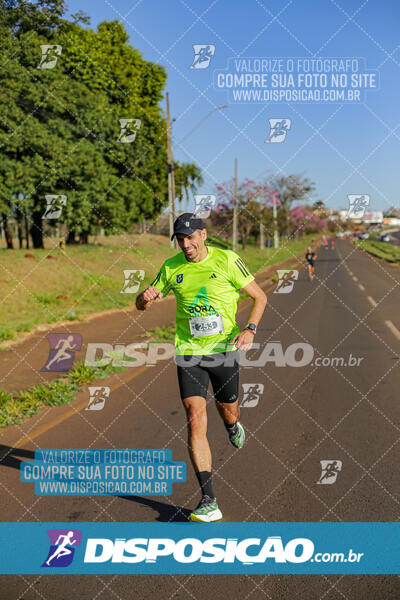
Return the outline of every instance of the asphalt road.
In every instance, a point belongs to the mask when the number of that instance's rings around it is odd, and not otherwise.
[[[209,438],[213,454],[214,486],[225,521],[398,521],[400,513],[400,488],[398,470],[400,459],[399,361],[400,323],[398,307],[400,270],[355,249],[346,241],[338,241],[335,250],[319,249],[314,280],[309,281],[303,268],[290,293],[270,293],[269,303],[255,340],[262,346],[248,355],[257,358],[267,343],[278,342],[285,353],[292,344],[309,344],[315,352],[310,364],[303,366],[280,365],[275,362],[241,368],[241,383],[265,386],[256,406],[242,408],[241,419],[248,435],[244,449],[238,451],[230,446],[212,397],[209,393]],[[184,521],[199,499],[197,484],[189,462],[187,482],[175,485],[172,497],[36,497],[31,484],[19,482],[19,462],[32,457],[36,448],[171,448],[175,460],[187,460],[185,415],[180,402],[174,361],[170,360],[140,370],[132,368],[112,379],[111,395],[102,411],[78,411],[41,433],[39,427],[55,418],[57,408],[0,437],[5,449],[28,432],[33,439],[26,439],[1,462],[2,521]],[[259,575],[100,576],[23,576],[0,577],[0,598],[6,600],[66,599],[77,594],[81,600],[114,598],[218,600],[228,598],[322,600],[399,600],[400,578],[396,576],[263,576]],[[333,485],[319,485],[322,460],[341,461],[342,466]],[[248,313],[247,308],[239,314],[239,323],[244,326]]]

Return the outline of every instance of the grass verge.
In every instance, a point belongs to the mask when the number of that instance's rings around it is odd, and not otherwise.
[[[99,379],[103,379],[114,373],[123,371],[125,367],[115,367],[108,365],[101,367],[88,367],[81,363],[69,371],[67,377],[47,383],[41,384],[15,394],[11,393],[7,393],[0,389],[0,428],[21,423],[28,418],[38,414],[44,407],[58,406],[70,403],[74,400],[75,394],[82,390],[81,385],[87,384]]]
[[[101,244],[68,247],[64,257],[56,247],[51,250],[0,250],[0,282],[3,300],[0,306],[0,332],[0,350],[4,341],[20,339],[21,333],[31,331],[37,326],[66,321],[81,321],[86,315],[115,309],[129,309],[134,305],[136,294],[121,293],[124,283],[124,270],[143,270],[145,275],[140,284],[139,292],[149,285],[164,260],[178,252],[170,246],[167,237],[145,234],[141,236],[128,236],[103,239]],[[252,245],[238,252],[248,267],[253,273],[305,251],[313,236],[309,235],[295,240],[281,241],[281,249],[261,249]],[[53,260],[46,260],[47,255],[54,256]],[[218,237],[210,242],[217,243]]]
[[[394,246],[387,243],[371,240],[358,240],[354,242],[357,247],[379,258],[392,263],[400,263],[400,247]]]

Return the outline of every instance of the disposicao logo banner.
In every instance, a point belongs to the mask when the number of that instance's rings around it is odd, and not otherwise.
[[[7,549],[2,558],[0,572],[4,574],[162,574],[197,573],[224,574],[232,573],[315,574],[400,574],[400,523],[216,523],[204,525],[189,523],[74,523],[80,529],[72,529],[69,523],[20,523],[0,523],[0,542],[3,549]]]

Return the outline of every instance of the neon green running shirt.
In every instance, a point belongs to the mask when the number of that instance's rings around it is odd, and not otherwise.
[[[240,331],[235,320],[239,291],[255,279],[237,254],[230,250],[225,250],[214,247],[208,247],[207,257],[199,262],[186,261],[183,251],[165,261],[156,277],[151,284],[163,293],[164,298],[171,290],[175,295],[177,304],[175,346],[177,355],[192,355],[211,354],[236,350],[236,346],[229,343]]]

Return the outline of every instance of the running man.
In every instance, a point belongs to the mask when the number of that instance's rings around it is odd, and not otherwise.
[[[187,414],[189,454],[201,489],[202,497],[200,503],[190,516],[192,521],[209,522],[223,518],[215,497],[212,482],[212,458],[207,436],[207,422],[206,399],[209,383],[211,381],[218,411],[224,423],[230,443],[237,448],[242,448],[245,440],[245,432],[239,420],[238,396],[239,392],[239,349],[246,351],[251,348],[257,327],[267,303],[266,296],[238,255],[232,251],[206,246],[207,232],[202,220],[192,213],[185,213],[176,219],[172,239],[176,236],[181,252],[166,260],[149,288],[137,297],[136,305],[139,310],[145,310],[157,299],[167,295],[172,289],[177,301],[175,342],[177,371],[181,398]],[[246,328],[241,332],[237,326],[235,318],[240,288],[244,290],[254,301]]]
[[[305,256],[306,261],[307,261],[308,272],[308,276],[310,280],[312,280],[314,276],[314,271],[315,267],[314,266],[314,262],[316,258],[316,253],[313,252],[311,247],[308,247],[307,252]]]
[[[56,542],[57,547],[55,551],[51,557],[46,561],[46,565],[50,566],[50,562],[55,558],[60,558],[67,555],[71,554],[71,549],[67,548],[68,545],[74,545],[77,540],[72,539],[74,534],[73,535],[73,531],[69,531],[68,534],[64,535],[61,534],[58,538]]]
[[[72,358],[68,351],[73,350],[77,347],[71,343],[73,341],[73,337],[74,336],[70,335],[66,338],[60,338],[55,347],[55,350],[59,350],[56,353],[46,366],[46,370],[49,370],[50,366],[55,362],[57,363],[64,360]]]

